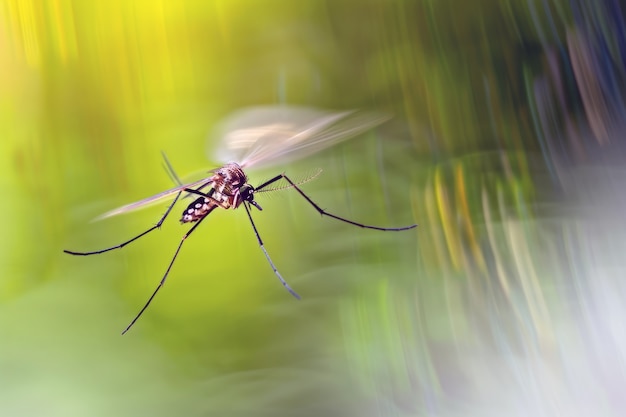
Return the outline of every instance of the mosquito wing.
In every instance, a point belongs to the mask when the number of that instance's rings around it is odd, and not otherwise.
[[[147,198],[123,206],[103,214],[96,218],[95,220],[99,220],[121,214],[140,209],[148,207],[148,206],[176,193],[180,192],[188,188],[195,188],[199,186],[204,187],[202,186],[208,185],[212,180],[210,176],[193,182],[177,186]]]
[[[216,133],[221,139],[216,158],[224,162],[237,162],[243,167],[258,167],[298,159],[317,152],[339,142],[356,136],[386,121],[388,117],[380,114],[351,111],[335,112],[303,107],[287,106],[267,106],[245,109],[237,112],[225,120],[218,128]]]

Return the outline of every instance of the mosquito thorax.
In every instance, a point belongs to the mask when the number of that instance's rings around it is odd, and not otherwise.
[[[217,176],[221,177],[222,181],[235,187],[240,187],[247,183],[247,177],[240,165],[234,162],[232,162],[222,166],[214,171]]]
[[[186,208],[181,219],[181,223],[195,222],[200,220],[217,207],[227,209],[236,208],[244,201],[249,202],[259,209],[259,207],[253,200],[254,187],[247,183],[247,177],[239,164],[235,163],[229,163],[215,170],[213,175],[208,183],[204,186],[193,191],[200,196]],[[208,192],[202,189],[208,187]]]

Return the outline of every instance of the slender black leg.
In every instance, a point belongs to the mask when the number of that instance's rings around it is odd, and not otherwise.
[[[213,188],[209,190],[210,191],[206,193],[202,191],[199,190],[201,189],[191,189],[185,188],[183,191],[189,194],[193,194],[205,197],[211,200],[217,204],[219,205],[217,201],[216,200],[212,198],[212,196],[215,191]]]
[[[278,181],[284,177],[284,174],[280,174],[266,181],[255,188],[255,191],[260,191],[264,189],[266,187]]]
[[[98,254],[110,251],[115,249],[119,249],[136,240],[140,238],[154,230],[160,228],[162,224],[165,220],[169,214],[182,193],[182,191],[176,194],[176,196],[166,211],[157,224],[140,234],[118,245],[100,250],[88,252],[78,252],[74,251],[64,250],[64,252],[71,255],[75,255],[84,256]]]
[[[265,248],[262,240],[259,234],[248,207],[247,202],[244,202],[244,207],[246,211],[260,247],[264,254],[270,266],[281,283],[296,299],[300,300],[301,298],[287,283],[282,276],[275,266],[273,262]]]
[[[126,333],[135,323],[143,313],[148,307],[158,292],[164,284],[169,273],[179,253],[184,242],[199,225],[207,216],[210,212],[210,211],[190,228],[188,232],[183,236],[169,264],[163,277],[158,285],[143,307],[131,322],[124,330],[122,333],[122,335]],[[215,205],[211,210],[215,208]]]
[[[161,227],[162,224],[169,214],[182,193],[181,190],[176,196],[156,225],[129,240],[118,245],[97,251],[85,252],[79,252],[64,250],[64,252],[73,255],[85,256],[103,253],[112,250],[121,248],[134,241],[142,237],[152,231]],[[164,159],[165,168],[168,172],[168,174],[179,186],[181,183],[172,166],[164,152],[161,153]]]
[[[295,183],[284,174],[280,174],[255,188],[257,192],[277,181],[281,179],[284,179],[308,202],[321,214],[349,224],[363,228],[385,231],[400,231],[412,229],[418,226],[415,224],[408,226],[396,228],[386,228],[362,224],[330,213],[326,211],[319,206],[300,189],[296,183]]]

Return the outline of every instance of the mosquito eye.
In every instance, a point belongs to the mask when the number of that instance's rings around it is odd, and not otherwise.
[[[252,186],[246,185],[240,189],[240,192],[242,196],[244,199],[250,197],[253,193],[254,189]]]

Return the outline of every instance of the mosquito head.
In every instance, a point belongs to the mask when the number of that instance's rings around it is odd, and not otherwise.
[[[255,188],[251,185],[247,183],[240,188],[239,193],[241,197],[242,201],[246,202],[252,205],[258,209],[261,212],[262,208],[254,199]]]

